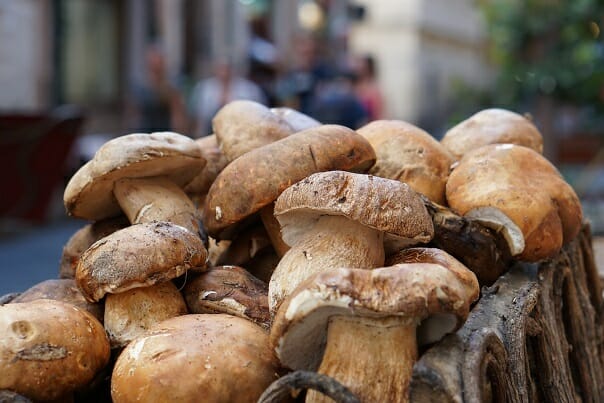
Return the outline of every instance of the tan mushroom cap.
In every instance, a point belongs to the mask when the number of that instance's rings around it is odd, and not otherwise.
[[[447,197],[450,207],[459,214],[479,220],[486,225],[502,231],[510,247],[511,254],[522,260],[535,261],[550,257],[559,251],[562,246],[577,235],[582,223],[582,210],[580,202],[572,187],[566,182],[554,166],[540,154],[528,148],[516,145],[506,144],[485,146],[467,153],[453,171],[447,184]]]
[[[502,144],[509,143],[524,146],[532,149],[539,153],[543,152],[543,138],[536,126],[527,118],[510,110],[492,108],[484,110],[477,113],[450,129],[441,140],[441,144],[459,161],[467,152],[488,144]]]
[[[198,314],[176,317],[162,322],[127,346],[118,359],[114,368],[111,383],[112,398],[115,403],[141,401],[152,403],[159,402],[256,402],[268,385],[277,378],[276,372],[277,366],[276,360],[268,344],[268,336],[264,330],[247,320],[225,314]]]
[[[429,242],[434,234],[433,222],[420,196],[405,183],[370,175],[358,174],[342,171],[328,171],[314,174],[288,188],[280,195],[275,204],[275,216],[281,225],[283,241],[292,247],[323,215],[342,216],[371,228],[384,232],[386,248],[392,250],[413,244]]]
[[[183,227],[167,222],[153,222],[133,225],[116,232],[96,242],[82,255],[76,271],[76,282],[88,301],[98,301],[107,293],[119,293],[137,287],[145,287],[172,279],[181,275],[191,268],[202,268],[206,266],[207,252],[200,238]]]
[[[368,170],[375,163],[375,154],[369,143],[360,135],[348,128],[336,125],[325,125],[293,134],[283,139],[251,151],[229,164],[218,176],[209,190],[203,215],[203,221],[209,234],[216,238],[225,238],[228,227],[248,217],[273,201],[289,186],[313,173],[338,169],[361,172]]]
[[[99,149],[92,160],[87,163],[71,178],[64,192],[64,203],[69,215],[90,220],[98,220],[118,215],[121,210],[113,194],[114,182],[122,178],[130,178],[164,176],[183,188],[204,168],[205,162],[195,141],[185,136],[170,132],[158,132],[149,134],[141,133],[130,134],[110,140]]]
[[[259,103],[248,100],[236,100],[228,103],[219,110],[211,121],[219,145],[224,155],[229,162],[252,150],[281,139],[293,133],[291,126],[279,116],[271,112],[269,108]]]
[[[471,303],[477,299],[479,294],[479,286],[475,276],[469,270],[459,273],[439,264],[421,263],[409,263],[371,270],[342,268],[325,271],[310,278],[299,286],[284,302],[278,311],[271,329],[271,343],[283,366],[292,369],[316,370],[322,358],[329,319],[334,316],[353,316],[377,318],[384,317],[398,317],[411,323],[417,323],[433,314],[447,314],[454,315],[456,320],[447,331],[453,331],[463,323],[468,316]]]
[[[425,131],[407,122],[395,120],[377,120],[357,129],[357,132],[365,137],[370,143],[376,152],[377,158],[375,165],[368,172],[373,175],[385,178],[398,180],[407,183],[412,189],[423,194],[436,203],[445,205],[445,187],[451,166],[454,160],[450,153],[435,139]]]
[[[219,266],[213,268],[187,283],[183,291],[184,296],[191,313],[224,313],[250,320],[268,330],[270,319],[268,304],[268,285],[253,276],[243,268],[235,266]]]
[[[87,301],[79,289],[74,279],[50,279],[37,284],[25,291],[11,301],[11,303],[17,303],[28,302],[41,299],[49,299],[56,300],[71,304],[86,311],[95,317],[99,322],[103,323],[104,308],[102,303],[92,303]]]
[[[321,125],[321,123],[313,118],[301,112],[291,108],[287,107],[276,107],[269,110],[287,122],[292,128],[294,132],[302,131],[310,128],[317,127]]]
[[[123,347],[161,321],[177,316],[186,315],[188,311],[183,297],[172,282],[168,281],[148,287],[140,287],[117,294],[106,295],[105,304],[104,327],[107,333],[112,348]]]
[[[108,363],[110,354],[109,342],[102,326],[92,315],[70,304],[55,300],[41,299],[35,301],[20,303],[12,303],[0,306],[0,389],[9,389],[37,401],[58,399],[88,384],[101,369]]]
[[[215,179],[228,163],[224,155],[220,149],[217,142],[216,135],[212,134],[195,140],[200,150],[202,156],[206,161],[206,165],[201,171],[184,189],[187,194],[200,195],[206,194]]]

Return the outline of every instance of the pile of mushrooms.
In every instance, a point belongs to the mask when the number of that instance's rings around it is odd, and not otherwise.
[[[126,135],[107,142],[72,178],[63,194],[68,215],[89,221],[65,245],[57,279],[43,282],[17,296],[0,301],[0,392],[33,400],[84,400],[92,394],[115,401],[256,402],[271,383],[291,370],[313,371],[332,379],[363,402],[407,401],[410,376],[421,352],[462,326],[481,294],[477,275],[454,257],[456,251],[437,249],[432,243],[435,232],[434,205],[492,229],[506,240],[509,254],[516,259],[533,262],[550,258],[577,235],[582,221],[581,205],[573,190],[541,154],[543,138],[527,118],[507,110],[484,110],[448,131],[440,143],[422,129],[402,121],[374,121],[355,131],[342,126],[325,125],[290,108],[270,109],[251,101],[235,101],[221,108],[213,122],[215,133],[198,141],[172,132]],[[330,401],[326,396],[314,391],[305,394],[308,402]]]

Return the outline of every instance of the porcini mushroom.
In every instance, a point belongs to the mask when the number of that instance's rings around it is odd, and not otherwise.
[[[294,132],[291,126],[284,120],[276,114],[272,113],[269,108],[257,102],[246,100],[237,100],[228,103],[219,110],[211,121],[220,148],[228,161],[231,162],[246,153],[252,150],[284,138]]]
[[[529,148],[511,144],[498,145],[494,144],[481,147],[467,153],[450,175],[446,188],[448,202],[451,208],[460,215],[478,220],[486,226],[502,232],[508,243],[511,254],[520,260],[535,261],[550,257],[559,251],[562,246],[578,234],[582,223],[582,210],[580,201],[572,188],[563,178],[555,167],[540,154]]]
[[[478,112],[447,131],[440,143],[459,161],[467,152],[488,144],[504,144],[509,143],[528,147],[539,153],[543,152],[543,138],[536,126],[527,118],[514,112],[504,109],[492,108]]]
[[[330,171],[314,174],[286,189],[279,197],[275,205],[275,215],[281,225],[283,240],[292,248],[282,257],[269,282],[269,306],[273,315],[283,299],[305,279],[315,273],[336,267],[374,268],[384,265],[385,247],[390,250],[430,241],[434,233],[433,223],[420,196],[406,184],[395,180],[341,171]]]
[[[425,131],[407,122],[394,120],[376,120],[356,130],[367,139],[376,152],[377,159],[375,165],[369,170],[369,174],[385,178],[398,180],[406,183],[414,190],[423,194],[431,200],[442,205],[446,204],[445,195],[445,187],[451,166],[454,160],[450,153],[435,139]]]
[[[100,370],[108,363],[110,354],[109,342],[101,324],[89,313],[70,304],[54,300],[41,299],[33,301],[0,305],[0,389],[9,389],[37,401],[44,401],[62,398],[89,383]]]
[[[204,168],[205,162],[195,141],[185,136],[169,132],[158,132],[149,134],[137,133],[123,136],[110,140],[99,149],[92,160],[87,163],[74,174],[66,187],[64,194],[64,203],[69,215],[94,221],[118,215],[122,209],[132,224],[147,222],[154,220],[172,221],[196,233],[199,229],[197,209],[181,188],[187,184]]]
[[[98,241],[82,254],[76,272],[76,279],[78,286],[87,300],[92,302],[100,300],[106,293],[117,293],[138,287],[144,287],[170,280],[183,274],[190,268],[204,268],[206,264],[207,252],[200,238],[183,227],[167,222],[153,222],[149,223],[133,225],[116,232]]]
[[[122,352],[115,365],[111,382],[111,395],[115,403],[142,401],[149,402],[256,402],[266,387],[277,378],[276,372],[277,366],[276,360],[268,344],[268,336],[264,330],[247,320],[225,314],[197,314],[177,317],[163,321],[128,345]]]
[[[287,107],[276,107],[269,110],[280,117],[288,123],[292,128],[294,132],[302,131],[313,127],[317,127],[321,125],[321,123],[315,119],[301,112],[291,108]]]
[[[206,194],[216,177],[228,163],[225,156],[220,149],[217,142],[216,135],[205,136],[195,140],[200,150],[202,157],[206,160],[206,164],[199,174],[187,185],[185,186],[184,191],[194,199],[199,199]],[[203,205],[200,205],[202,210]]]
[[[437,313],[446,324],[444,331],[453,331],[466,320],[471,303],[478,298],[479,288],[475,275],[467,269],[459,270],[437,264],[403,264],[371,270],[339,268],[319,273],[300,285],[284,302],[276,316],[271,329],[271,342],[282,364],[287,368],[310,370],[331,376],[349,388],[364,402],[408,402],[408,387],[413,366],[418,356],[416,329],[421,321]],[[320,395],[310,392],[306,401],[325,401]]]

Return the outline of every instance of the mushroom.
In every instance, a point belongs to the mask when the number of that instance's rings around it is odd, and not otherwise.
[[[271,112],[269,108],[259,103],[248,100],[236,100],[228,103],[217,112],[212,121],[212,125],[219,145],[227,161],[231,162],[247,152],[284,138],[293,133],[293,129],[287,122],[277,115]]]
[[[346,127],[334,125],[324,125],[293,134],[283,139],[248,152],[229,164],[218,176],[209,190],[203,214],[203,222],[209,234],[218,239],[224,239],[232,236],[235,226],[275,200],[287,187],[313,173],[337,169],[363,172],[369,169],[375,161],[375,154],[369,143],[361,136]]]
[[[199,229],[197,209],[181,188],[187,184],[201,171],[205,164],[196,142],[185,136],[169,132],[161,132],[148,134],[138,133],[123,136],[110,140],[99,149],[92,160],[87,163],[71,178],[64,192],[64,203],[69,215],[90,220],[98,220],[118,215],[121,208],[132,224],[147,222],[154,220],[172,221],[196,233]]]
[[[168,281],[148,287],[139,287],[116,294],[106,295],[105,306],[104,326],[109,338],[112,349],[123,347],[154,325],[168,318],[187,314],[187,308],[183,297],[172,282]]]
[[[184,228],[168,222],[153,222],[134,225],[118,231],[98,241],[82,254],[76,272],[76,279],[78,286],[87,300],[93,302],[100,300],[107,293],[118,293],[139,287],[146,287],[175,278],[185,273],[188,269],[195,268],[203,269],[206,264],[207,252],[200,238]]]
[[[440,143],[459,161],[467,152],[485,145],[510,143],[527,147],[539,153],[543,152],[543,138],[536,126],[527,118],[509,110],[492,108],[480,111],[447,131]]]
[[[435,203],[445,205],[445,185],[454,159],[451,155],[441,144],[425,131],[407,122],[394,120],[377,120],[360,128],[356,131],[365,137],[376,151],[377,159],[375,165],[369,170],[369,174],[407,183],[412,189],[423,194]]]
[[[200,150],[202,156],[206,161],[206,165],[201,171],[189,184],[185,186],[184,191],[194,200],[198,200],[207,193],[211,185],[218,175],[224,168],[228,162],[219,147],[217,142],[216,135],[205,136],[195,140]],[[197,205],[203,207],[202,203]]]
[[[507,241],[511,254],[520,260],[537,261],[553,256],[562,246],[577,235],[582,225],[582,210],[580,201],[572,188],[563,178],[554,166],[540,154],[526,147],[510,144],[499,145],[493,144],[476,149],[467,153],[452,172],[446,185],[447,199],[450,207],[460,215],[474,219],[489,227],[502,232]]]
[[[268,331],[270,319],[268,307],[268,285],[256,278],[243,268],[235,266],[219,266],[211,269],[187,283],[183,291],[185,299],[191,313],[224,313],[250,320]]]
[[[283,240],[292,247],[283,257],[274,271],[269,284],[269,305],[271,313],[275,313],[282,300],[306,278],[318,272],[337,267],[351,267],[368,269],[383,266],[385,257],[385,246],[388,251],[432,240],[434,233],[433,223],[420,196],[406,184],[398,181],[366,175],[339,171],[329,171],[312,175],[285,190],[279,197],[275,205],[275,215],[281,224]]]
[[[57,300],[71,304],[86,311],[95,317],[99,322],[103,323],[104,308],[102,303],[94,303],[88,302],[78,288],[74,279],[50,279],[37,284],[25,291],[11,301],[11,303],[17,303],[28,302],[40,299],[48,299]]]
[[[102,326],[94,317],[87,312],[70,304],[54,300],[40,299],[35,301],[20,303],[12,303],[0,306],[0,389],[9,389],[36,401],[59,399],[88,384],[101,369],[108,363],[110,355],[109,342]]]
[[[75,273],[79,259],[82,253],[95,242],[104,237],[112,233],[129,225],[128,219],[124,216],[120,216],[112,218],[104,219],[84,226],[73,234],[64,246],[60,262],[59,278],[74,279]]]
[[[269,110],[287,122],[292,128],[294,132],[299,132],[310,128],[317,127],[321,125],[321,123],[313,118],[301,112],[291,108],[287,107],[276,107]]]
[[[408,402],[408,388],[413,366],[418,356],[418,342],[416,330],[421,321],[438,314],[442,331],[439,337],[458,328],[467,318],[471,303],[479,297],[479,287],[475,275],[460,264],[454,267],[428,263],[398,265],[371,270],[340,268],[319,273],[300,285],[284,302],[276,315],[271,331],[271,342],[283,367],[315,371],[330,376],[346,386],[364,402]],[[326,401],[312,391],[307,397],[308,402]]]
[[[196,314],[172,318],[160,323],[128,345],[118,358],[111,378],[111,395],[115,403],[140,401],[153,402],[256,402],[266,387],[276,379],[277,362],[268,344],[268,335],[263,329],[244,319],[224,314]]]

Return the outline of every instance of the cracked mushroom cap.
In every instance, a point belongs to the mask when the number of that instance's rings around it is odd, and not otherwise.
[[[0,305],[0,389],[9,389],[37,401],[58,399],[88,384],[101,369],[108,363],[110,356],[110,349],[108,340],[102,325],[89,313],[70,304],[54,300],[41,299],[29,302]]]
[[[385,178],[398,180],[406,183],[414,190],[425,195],[431,200],[442,205],[445,205],[445,187],[451,166],[454,160],[450,153],[435,139],[425,131],[407,122],[394,120],[380,120],[369,123],[356,131],[365,137],[370,143],[376,152],[377,158],[375,165],[368,172],[373,175]]]
[[[187,305],[192,313],[224,313],[250,320],[265,329],[269,329],[270,317],[268,303],[268,285],[253,276],[243,268],[235,266],[219,266],[213,268],[187,283],[183,291]]]
[[[287,122],[264,105],[250,100],[237,100],[228,103],[219,110],[211,121],[219,146],[227,160],[231,162],[246,153],[250,151],[286,137],[295,131]]]
[[[485,145],[510,143],[527,147],[532,149],[539,153],[543,152],[543,138],[536,126],[527,118],[510,110],[492,108],[484,110],[477,113],[450,129],[441,140],[441,144],[459,161],[467,152]]]
[[[276,372],[278,365],[268,343],[268,335],[264,330],[247,320],[233,316],[221,314],[192,314],[169,319],[162,322],[129,344],[120,355],[113,370],[111,385],[112,398],[115,403],[141,401],[148,402],[256,402],[262,393],[277,377]]]
[[[359,223],[385,233],[385,247],[389,250],[398,250],[408,245],[429,242],[434,234],[433,222],[420,196],[406,184],[398,181],[364,174],[358,174],[342,171],[328,171],[314,174],[288,188],[280,195],[275,204],[275,216],[281,225],[282,237],[285,243],[292,246],[324,215],[342,216]]]
[[[64,204],[69,215],[94,221],[118,215],[122,211],[113,193],[114,183],[121,178],[133,178],[163,176],[183,188],[204,168],[205,162],[195,141],[186,136],[170,132],[158,132],[149,134],[143,133],[130,134],[113,139],[104,144],[96,153],[94,158],[77,171],[68,183],[64,193]]]
[[[167,222],[151,222],[131,226],[118,231],[96,242],[81,256],[76,272],[76,283],[88,301],[94,302],[100,300],[107,293],[119,293],[133,288],[149,286],[176,278],[192,268],[202,268],[206,266],[207,252],[200,238],[183,227]]]
[[[365,172],[375,163],[375,152],[365,138],[348,128],[336,125],[323,125],[293,134],[283,139],[251,151],[232,162],[219,174],[209,190],[203,214],[203,221],[209,234],[214,237],[220,239],[230,236],[228,229],[274,201],[289,186],[315,172],[338,170]]]
[[[469,313],[470,306],[479,296],[479,286],[475,275],[467,269],[458,272],[440,264],[422,263],[409,263],[371,270],[342,268],[325,271],[306,280],[286,299],[278,311],[271,329],[270,340],[283,366],[291,369],[316,370],[320,364],[326,339],[329,319],[334,316],[383,317],[399,317],[406,323],[418,323],[433,315],[439,315],[441,324],[439,335],[430,335],[429,339],[438,339],[462,325]]]
[[[563,244],[567,243],[577,235],[582,223],[582,210],[580,202],[572,187],[566,182],[555,167],[540,154],[531,149],[519,145],[505,144],[503,145],[488,145],[469,152],[459,163],[452,173],[447,184],[447,199],[450,206],[458,214],[478,220],[487,226],[502,231],[508,243],[511,254],[521,260],[530,261],[538,261],[550,257],[559,251]]]

